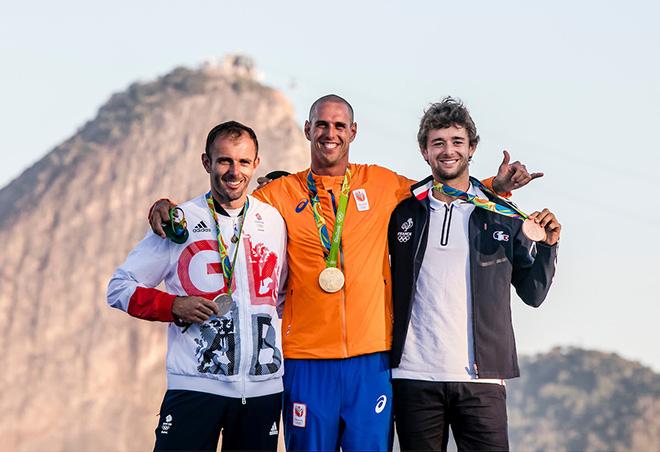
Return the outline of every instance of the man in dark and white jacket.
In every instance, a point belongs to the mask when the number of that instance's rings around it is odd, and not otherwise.
[[[217,126],[209,133],[202,159],[203,166],[210,176],[210,192],[180,205],[187,224],[188,236],[183,243],[163,239],[150,231],[113,275],[108,288],[108,304],[135,317],[147,320],[168,322],[167,380],[169,385],[160,410],[160,420],[156,430],[155,450],[216,450],[220,430],[223,434],[223,449],[276,450],[281,406],[283,362],[281,347],[280,321],[277,314],[279,288],[286,276],[286,229],[283,219],[274,208],[247,195],[248,184],[259,163],[257,139],[252,129],[233,120]],[[164,281],[165,291],[154,288]]]
[[[446,450],[450,424],[459,450],[508,450],[508,441],[504,379],[519,376],[510,305],[511,284],[525,303],[537,308],[545,299],[554,275],[557,247],[561,227],[552,213],[546,209],[531,215],[524,228],[529,235],[540,234],[534,243],[524,235],[520,212],[492,194],[469,174],[468,165],[479,141],[474,123],[464,105],[450,97],[428,108],[421,121],[418,140],[423,157],[431,166],[432,176],[410,187],[414,196],[399,204],[391,216],[388,233],[393,279],[394,322],[391,354],[395,420],[402,450]],[[497,200],[498,207],[487,202]]]

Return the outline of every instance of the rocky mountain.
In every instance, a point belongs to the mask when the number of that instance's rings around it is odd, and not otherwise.
[[[253,126],[259,137],[262,162],[259,175],[278,168],[296,170],[308,165],[307,143],[293,117],[293,110],[282,94],[257,82],[254,65],[243,57],[229,57],[218,64],[207,64],[197,69],[178,68],[154,81],[134,84],[109,99],[94,119],[0,191],[0,242],[4,248],[0,262],[0,346],[3,351],[0,404],[1,450],[84,450],[103,451],[151,450],[164,384],[165,327],[161,324],[139,321],[106,306],[105,291],[110,274],[147,230],[146,213],[152,201],[164,195],[181,201],[207,190],[208,178],[199,161],[208,129],[223,120],[234,119]],[[521,360],[522,378],[507,383],[512,450],[660,450],[660,376],[644,366],[607,353],[564,348]]]
[[[626,360],[614,354],[571,348],[555,348],[548,353],[521,359],[521,378],[509,381],[507,388],[511,446],[512,450],[581,451],[603,451],[624,450],[655,451],[660,450],[660,375],[636,362]]]
[[[233,118],[254,127],[260,141],[261,166],[257,175],[279,168],[298,170],[308,165],[308,147],[285,95],[256,81],[254,65],[246,57],[233,56],[217,64],[207,64],[197,69],[178,68],[154,81],[134,84],[113,96],[100,109],[96,117],[0,191],[0,242],[3,248],[0,270],[0,346],[3,351],[0,405],[3,450],[150,450],[164,384],[165,327],[161,324],[138,321],[105,305],[105,291],[110,274],[147,230],[146,213],[152,201],[164,195],[182,201],[208,190],[208,178],[199,161],[208,131],[217,123]]]

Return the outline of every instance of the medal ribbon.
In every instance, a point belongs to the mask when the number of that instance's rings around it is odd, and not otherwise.
[[[433,188],[450,196],[458,198],[470,203],[480,208],[505,216],[525,220],[530,217],[520,210],[511,202],[503,199],[495,195],[502,204],[485,199],[481,199],[476,196],[443,184],[434,181]],[[476,185],[484,191],[493,193],[476,180],[471,178],[471,182]]]
[[[230,296],[232,293],[231,284],[233,277],[237,255],[243,228],[249,205],[249,198],[246,199],[246,203],[243,209],[243,218],[241,221],[233,258],[230,260],[228,249],[222,237],[220,230],[220,226],[217,214],[215,210],[213,199],[210,191],[205,195],[209,210],[216,224],[217,239],[218,243],[218,248],[225,287],[227,287],[227,292]]]
[[[349,197],[351,173],[348,167],[345,172],[341,188],[341,193],[337,210],[335,224],[332,237],[330,241],[325,218],[323,216],[322,207],[318,195],[318,191],[312,175],[311,169],[308,173],[307,179],[311,208],[324,252],[326,267],[337,267],[341,239]]]

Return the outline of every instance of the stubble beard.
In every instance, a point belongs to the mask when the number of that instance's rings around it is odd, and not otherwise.
[[[221,176],[216,175],[214,178],[216,192],[217,192],[220,199],[218,200],[222,203],[227,203],[235,201],[239,199],[244,195],[247,190],[247,184],[244,184],[242,190],[229,190],[223,185],[223,181]]]
[[[348,149],[344,148],[343,145],[339,145],[334,152],[330,154],[326,154],[321,146],[319,144],[319,148],[315,149],[316,153],[316,161],[318,165],[322,168],[334,168],[341,164],[345,159],[345,157],[348,153]]]
[[[450,171],[446,171],[440,168],[436,168],[432,171],[435,179],[447,184],[451,186],[451,182],[456,180],[460,178],[465,175],[470,175],[468,170],[469,164],[467,160],[461,160],[459,166],[455,169]]]

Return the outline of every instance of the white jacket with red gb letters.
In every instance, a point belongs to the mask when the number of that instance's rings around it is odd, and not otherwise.
[[[234,304],[228,313],[220,318],[213,316],[201,325],[195,323],[185,332],[173,323],[172,304],[176,296],[194,295],[212,299],[219,294],[227,292],[222,275],[215,223],[203,195],[178,206],[185,212],[189,236],[185,243],[177,244],[168,239],[163,239],[149,231],[146,236],[131,252],[124,263],[115,271],[109,283],[107,298],[109,305],[143,319],[169,322],[167,362],[168,389],[199,391],[243,399],[282,392],[283,358],[281,348],[280,321],[277,314],[279,288],[284,286],[286,275],[286,225],[276,209],[250,196],[240,242],[234,245],[230,239],[235,232],[238,218],[218,215],[222,236],[229,249],[229,255],[233,258],[235,246],[239,246],[232,286]],[[154,288],[162,282],[165,286],[165,292]]]

